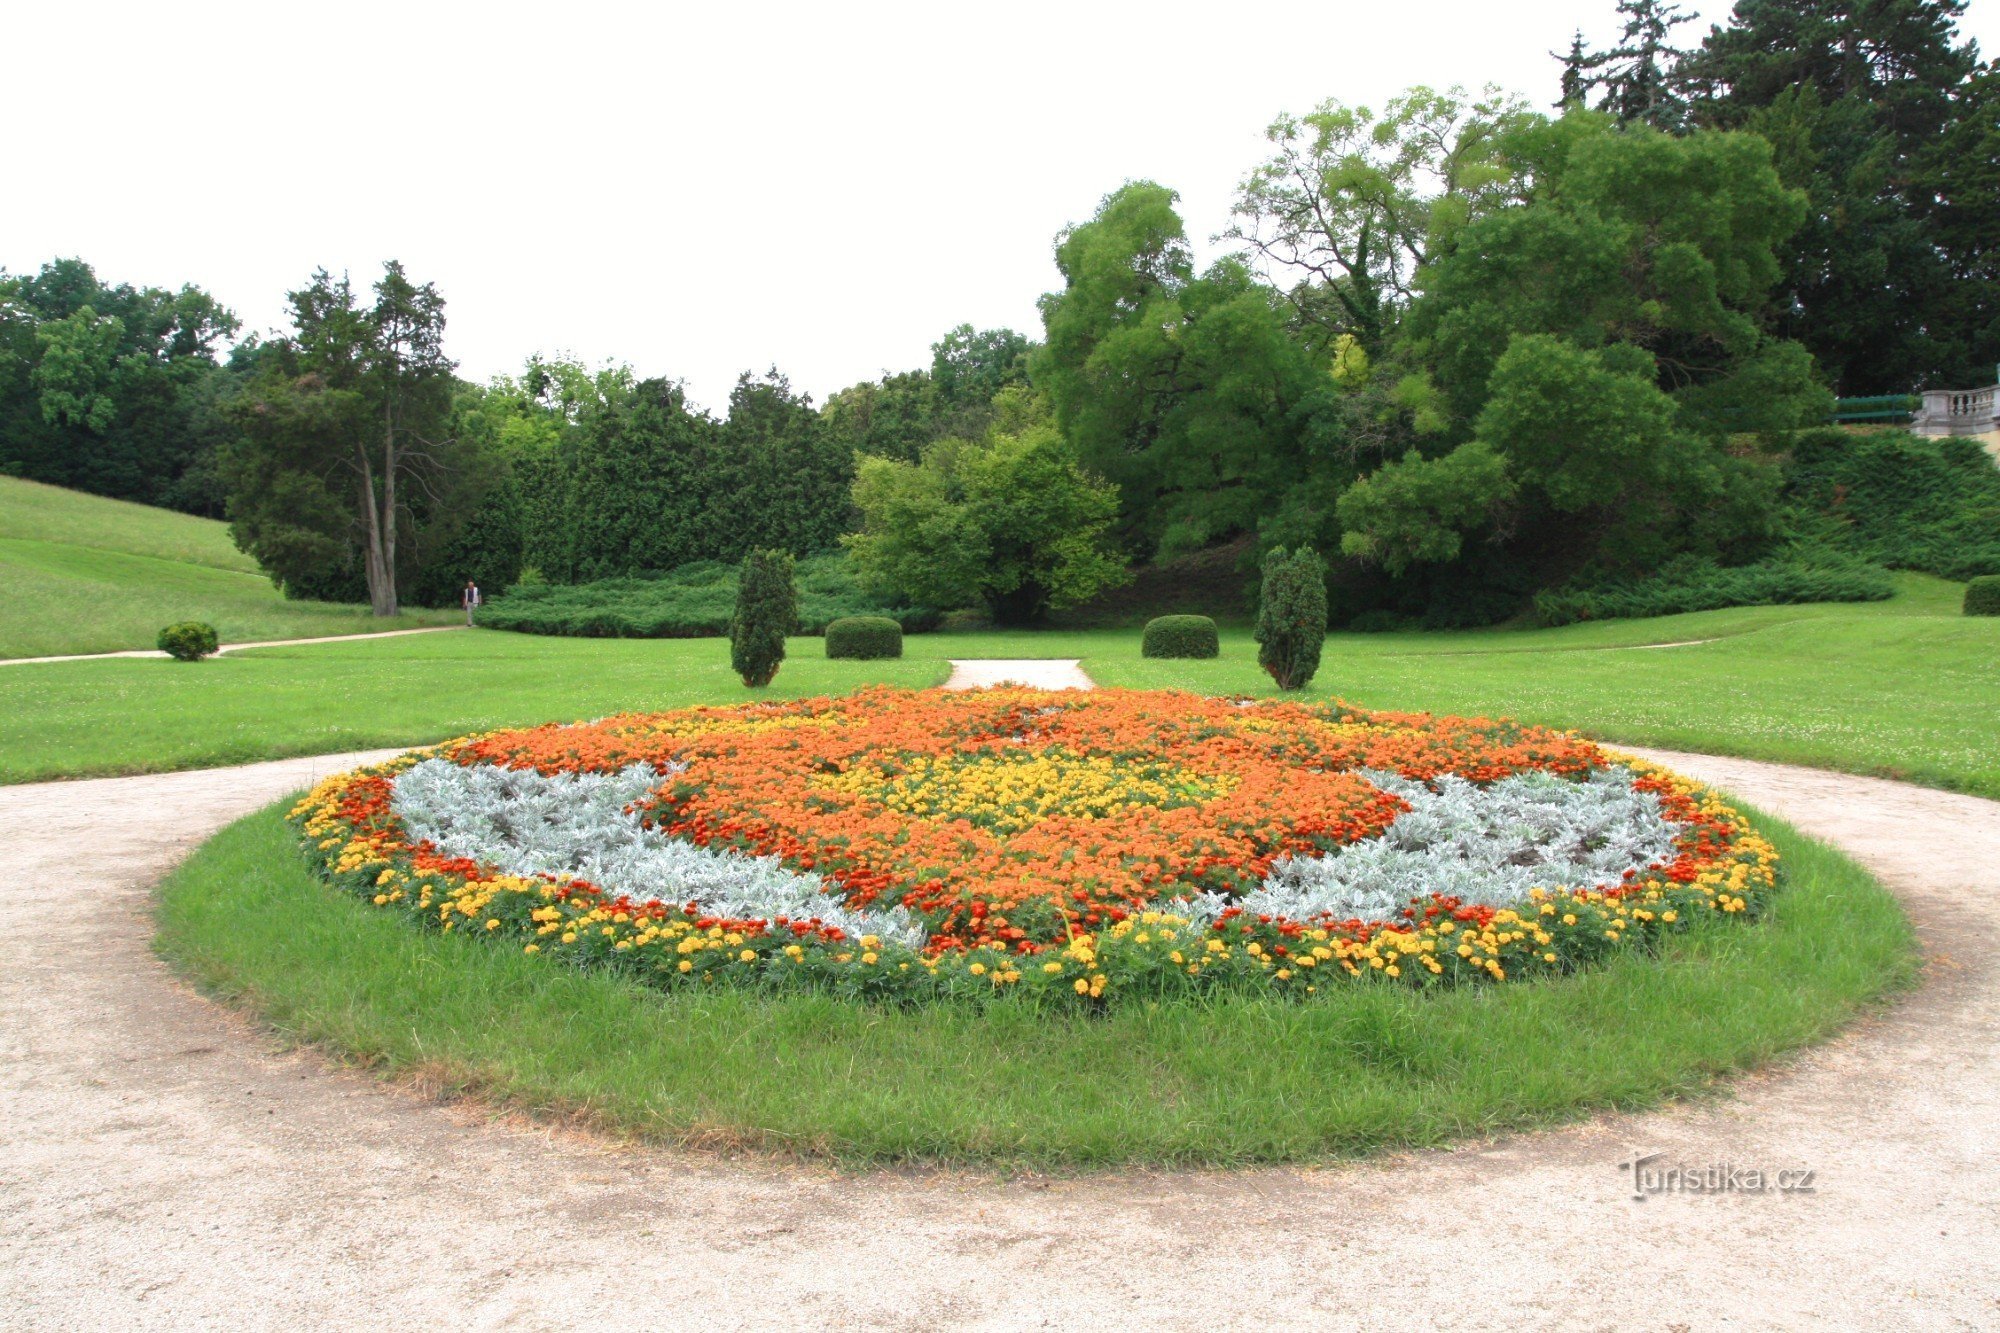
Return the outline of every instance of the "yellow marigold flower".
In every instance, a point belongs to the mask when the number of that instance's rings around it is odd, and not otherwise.
[[[1074,988],[1077,993],[1081,994],[1085,994],[1089,992],[1091,988],[1091,984],[1087,979],[1079,977],[1074,981]]]

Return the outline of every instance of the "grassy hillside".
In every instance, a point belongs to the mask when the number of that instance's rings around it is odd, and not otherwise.
[[[379,621],[360,607],[284,600],[230,540],[224,523],[11,478],[0,479],[0,658],[152,648],[159,627],[177,620],[200,619],[215,624],[224,642],[333,635],[449,622],[450,612],[423,612]]]

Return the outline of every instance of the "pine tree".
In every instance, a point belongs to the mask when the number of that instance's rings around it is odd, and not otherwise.
[[[1982,228],[1961,225],[1992,211],[1980,148],[1991,126],[1992,100],[1974,95],[1980,63],[1976,46],[1956,32],[1965,0],[1738,0],[1726,25],[1715,27],[1676,72],[1701,126],[1750,129],[1773,142],[1780,176],[1809,195],[1809,218],[1792,242],[1790,270],[1775,294],[1782,332],[1804,343],[1843,394],[1866,395],[1986,382],[2000,353],[2000,279]]]
[[[1619,45],[1604,52],[1588,53],[1578,32],[1564,61],[1563,105],[1582,102],[1592,89],[1603,90],[1597,109],[1615,114],[1622,123],[1640,122],[1676,134],[1689,127],[1689,106],[1679,68],[1688,54],[1670,45],[1671,30],[1694,19],[1670,0],[1617,0],[1616,7],[1624,22]]]
[[[1574,34],[1571,47],[1566,55],[1558,57],[1563,63],[1563,71],[1560,82],[1560,100],[1555,104],[1559,111],[1585,104],[1590,85],[1586,72],[1590,56],[1579,28]]]

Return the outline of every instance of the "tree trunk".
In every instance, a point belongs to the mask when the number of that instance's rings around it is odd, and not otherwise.
[[[364,545],[364,570],[373,615],[393,616],[398,613],[393,560],[393,544],[385,546],[381,509],[372,466],[366,446],[357,448],[360,461],[360,501],[365,520]],[[394,515],[391,509],[390,521],[393,525]]]
[[[383,503],[380,526],[383,551],[383,593],[378,597],[371,597],[376,614],[394,616],[399,612],[397,584],[397,552],[398,514],[396,498],[399,459],[394,416],[394,395],[390,394],[385,409],[385,467]]]

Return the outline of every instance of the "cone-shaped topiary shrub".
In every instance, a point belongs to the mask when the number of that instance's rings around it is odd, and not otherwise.
[[[1210,617],[1195,615],[1170,615],[1156,618],[1146,624],[1142,637],[1142,656],[1149,658],[1216,658],[1219,654],[1219,640],[1216,626]]]
[[[764,687],[774,678],[785,655],[785,637],[796,628],[798,599],[794,581],[794,560],[788,552],[761,549],[746,556],[741,568],[735,611],[730,623],[731,663],[747,687]]]
[[[1986,575],[1973,578],[1968,582],[1963,603],[1963,613],[1967,615],[2000,616],[2000,576]]]
[[[1297,690],[1310,682],[1318,667],[1327,625],[1327,601],[1324,563],[1311,547],[1303,547],[1292,553],[1276,547],[1264,559],[1259,610],[1253,635],[1259,644],[1259,663],[1283,690]]]
[[[903,654],[903,633],[901,625],[895,620],[884,616],[856,616],[837,619],[827,625],[825,633],[825,654],[828,659],[871,659],[900,658]]]
[[[160,631],[156,642],[158,649],[181,661],[198,661],[217,652],[219,645],[218,633],[214,627],[203,622],[188,621],[168,625]]]

